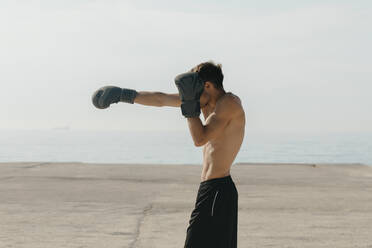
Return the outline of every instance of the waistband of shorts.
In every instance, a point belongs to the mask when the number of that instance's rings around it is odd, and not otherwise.
[[[223,177],[219,178],[215,178],[200,182],[200,186],[204,186],[214,184],[226,183],[230,183],[233,182],[232,177],[231,179],[231,175],[230,175]]]

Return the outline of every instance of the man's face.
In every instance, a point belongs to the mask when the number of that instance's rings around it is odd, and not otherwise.
[[[210,85],[211,83],[210,82],[206,82],[204,86],[204,89],[202,94],[200,98],[200,107],[202,108],[206,106],[210,100],[210,95],[209,91],[211,90],[211,85]]]
[[[210,97],[209,97],[208,93],[204,90],[200,98],[200,106],[201,108],[205,107],[208,103]]]

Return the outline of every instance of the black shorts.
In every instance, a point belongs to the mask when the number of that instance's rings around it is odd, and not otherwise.
[[[237,248],[237,235],[238,213],[238,192],[230,175],[225,177],[212,179],[201,182],[199,187],[194,210],[192,211],[187,232],[184,248]]]

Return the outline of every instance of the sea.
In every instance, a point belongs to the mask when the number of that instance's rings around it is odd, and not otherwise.
[[[202,161],[202,148],[194,146],[190,133],[183,131],[89,131],[66,129],[52,129],[50,130],[0,130],[0,162],[75,162],[98,163],[175,164],[191,164],[200,165]],[[245,136],[241,149],[234,162],[239,163],[357,163],[372,165],[372,133],[343,133],[321,134],[260,134],[247,132]]]

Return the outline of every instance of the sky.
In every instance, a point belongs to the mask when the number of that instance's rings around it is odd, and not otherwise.
[[[50,129],[64,127],[81,130],[187,130],[187,123],[179,108],[165,107],[153,107],[121,103],[104,110],[95,109],[91,102],[92,93],[101,86],[110,85],[135,89],[139,91],[161,91],[167,93],[177,93],[174,76],[190,69],[199,63],[211,60],[222,64],[225,90],[240,96],[245,110],[247,123],[246,128],[249,132],[286,133],[372,132],[372,59],[371,2],[362,0],[348,1],[315,0],[311,1],[261,1],[201,1],[141,0],[115,1],[111,0],[19,1],[0,1],[0,129]]]

